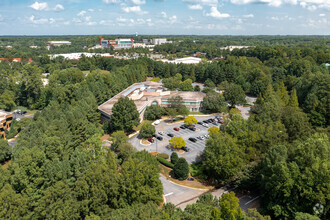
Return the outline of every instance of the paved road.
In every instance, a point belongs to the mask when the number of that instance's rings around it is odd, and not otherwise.
[[[163,121],[160,124],[155,126],[157,134],[160,130],[166,133],[163,137],[164,139],[161,141],[155,139],[155,142],[147,146],[140,144],[141,139],[137,136],[132,137],[129,141],[135,147],[139,150],[146,150],[150,152],[156,152],[167,153],[169,156],[173,151],[168,147],[169,143],[169,139],[172,139],[166,134],[171,133],[175,136],[182,137],[185,141],[187,147],[191,150],[188,152],[183,152],[179,154],[180,157],[184,157],[187,161],[190,164],[199,160],[199,157],[203,152],[205,148],[205,140],[198,140],[195,143],[188,140],[191,137],[195,137],[204,135],[208,134],[208,128],[201,126],[203,125],[196,124],[197,131],[192,131],[188,129],[181,129],[178,131],[173,130],[174,127],[180,127],[184,122],[180,122],[170,125],[169,125]],[[215,118],[210,116],[194,116],[198,121],[202,121],[211,118]],[[211,124],[207,124],[211,127],[216,125]],[[220,124],[217,125],[220,126]]]
[[[160,176],[160,179],[163,185],[163,191],[166,201],[166,203],[172,203],[177,206],[181,208],[185,208],[186,205],[194,202],[194,198],[196,198],[206,192],[208,191],[206,190],[202,190],[190,188],[178,185],[168,180],[163,176]]]

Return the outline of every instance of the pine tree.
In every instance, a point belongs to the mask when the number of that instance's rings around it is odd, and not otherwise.
[[[289,97],[287,89],[284,84],[283,81],[282,81],[277,91],[277,93],[280,98],[281,102],[283,105],[287,105],[289,100]]]
[[[173,152],[170,157],[171,161],[172,164],[176,164],[179,158],[177,153],[175,152]]]
[[[289,101],[288,106],[295,107],[293,108],[299,109],[299,104],[297,96],[296,91],[294,88],[293,91],[291,93]]]
[[[188,178],[189,174],[189,166],[187,162],[184,158],[179,158],[175,165],[173,170],[174,172],[174,177],[179,180],[186,180]]]

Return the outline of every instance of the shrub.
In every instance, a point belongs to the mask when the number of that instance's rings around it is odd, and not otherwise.
[[[174,168],[174,164],[173,164],[165,159],[161,157],[157,157],[157,160],[162,164],[165,166],[166,166],[173,169]]]
[[[179,158],[179,159],[176,164],[175,164],[173,169],[174,175],[175,178],[182,181],[187,179],[189,175],[189,166],[187,162],[184,158]]]
[[[176,164],[176,162],[177,162],[179,158],[177,153],[175,152],[174,151],[171,155],[171,162],[172,164]]]
[[[152,124],[151,122],[147,121],[143,123],[140,130],[140,135],[144,138],[148,138],[152,137],[155,133],[156,132],[155,128]]]
[[[168,159],[169,157],[169,155],[165,153],[161,153],[157,156],[165,159]]]

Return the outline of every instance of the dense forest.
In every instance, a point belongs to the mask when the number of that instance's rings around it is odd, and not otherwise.
[[[330,55],[329,38],[315,37],[235,37],[167,36],[175,43],[156,47],[155,51],[180,57],[199,51],[206,53],[206,58],[220,58],[210,62],[206,60],[197,65],[169,64],[143,57],[128,60],[102,57],[82,58],[78,60],[66,60],[61,57],[51,60],[47,54],[69,52],[87,51],[86,47],[97,44],[99,36],[59,37],[1,37],[1,46],[12,45],[13,49],[0,48],[1,57],[12,57],[33,58],[33,63],[0,61],[0,109],[13,110],[17,106],[23,106],[37,111],[32,120],[16,123],[21,131],[13,151],[3,139],[0,143],[0,162],[11,160],[8,168],[0,167],[0,219],[7,219],[165,219],[270,219],[266,215],[276,219],[329,219],[329,187],[330,181],[329,165],[330,151],[329,133],[330,103],[330,78],[329,71]],[[109,130],[102,130],[97,106],[135,82],[145,81],[147,77],[161,79],[167,88],[189,91],[199,89],[192,86],[191,82],[200,82],[206,85],[202,92],[208,93],[204,101],[209,112],[228,112],[229,116],[219,130],[210,133],[201,162],[192,165],[196,177],[215,183],[234,184],[242,190],[257,190],[261,196],[260,213],[254,210],[246,213],[239,208],[237,198],[231,193],[218,199],[208,195],[201,196],[197,203],[190,205],[183,211],[170,204],[160,206],[162,202],[162,186],[159,178],[159,170],[156,158],[144,151],[138,152],[128,143],[125,135],[113,135],[113,151],[102,145],[101,136]],[[245,104],[239,98],[243,93],[258,97],[247,121],[235,112],[235,104]],[[53,48],[49,51],[43,48],[35,49],[27,47],[33,45],[44,45],[45,40],[72,40],[72,46]],[[230,51],[219,50],[222,45],[245,45],[254,47]],[[317,218],[313,209],[316,204],[322,204],[324,208]],[[214,92],[214,88],[225,91],[224,96]],[[46,78],[49,84],[42,84]],[[158,109],[163,114],[167,113]]]

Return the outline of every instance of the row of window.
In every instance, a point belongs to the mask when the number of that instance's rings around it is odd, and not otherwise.
[[[201,102],[184,102],[181,104],[188,105],[200,105],[203,103]],[[172,104],[170,102],[166,101],[162,101],[162,104]]]

